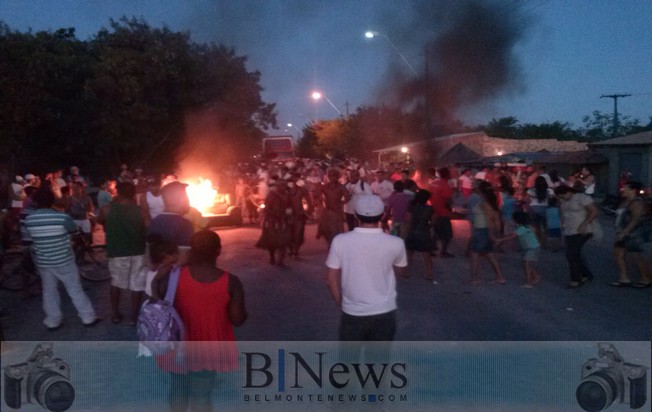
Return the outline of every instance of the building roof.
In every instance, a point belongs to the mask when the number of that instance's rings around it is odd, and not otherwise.
[[[438,159],[438,162],[442,164],[468,163],[481,162],[483,158],[480,154],[461,143],[458,143],[449,150]]]
[[[511,153],[500,156],[483,157],[482,162],[487,164],[500,163],[508,163],[517,164],[515,163],[528,164],[534,163],[543,164],[599,164],[607,162],[606,158],[600,154],[592,150],[569,152],[550,152],[546,150],[542,150],[537,152],[529,152]]]
[[[620,137],[610,139],[588,144],[591,146],[606,146],[629,145],[652,145],[652,131],[646,131],[638,133]]]

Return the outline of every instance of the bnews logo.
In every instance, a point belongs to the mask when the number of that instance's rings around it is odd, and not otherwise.
[[[311,352],[308,356],[300,353],[278,349],[276,356],[276,364],[273,368],[273,357],[263,352],[243,352],[245,359],[245,380],[244,389],[271,389],[275,383],[277,392],[286,392],[290,383],[289,389],[302,389],[306,386],[322,389],[326,386],[335,389],[373,389],[377,390],[384,386],[394,390],[406,389],[408,382],[407,368],[405,363],[371,362],[366,363],[337,361],[333,362],[325,361],[327,352]],[[291,380],[286,383],[286,376]]]

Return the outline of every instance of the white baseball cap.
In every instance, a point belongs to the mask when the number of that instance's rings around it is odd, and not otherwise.
[[[384,204],[382,200],[379,196],[373,195],[358,195],[355,204],[355,213],[361,216],[372,217],[379,216],[383,214],[385,209]]]

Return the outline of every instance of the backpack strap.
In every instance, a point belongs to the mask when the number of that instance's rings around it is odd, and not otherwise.
[[[180,266],[175,266],[172,270],[169,277],[168,285],[165,298],[164,300],[169,303],[173,305],[180,274]]]

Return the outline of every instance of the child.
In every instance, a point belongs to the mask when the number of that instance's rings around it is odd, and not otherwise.
[[[150,299],[153,295],[152,290],[152,282],[158,273],[167,274],[178,259],[178,249],[176,244],[164,240],[158,235],[155,234],[148,236],[149,253],[149,257],[151,265],[146,276],[145,292]]]
[[[548,201],[548,207],[546,211],[547,241],[549,246],[553,252],[557,252],[560,248],[562,239],[561,222],[560,211],[557,198],[552,197]]]
[[[497,244],[511,239],[518,238],[520,246],[523,251],[523,258],[526,282],[522,287],[527,288],[531,288],[542,279],[537,271],[532,267],[532,263],[538,261],[540,249],[540,244],[533,229],[529,224],[529,218],[527,213],[522,211],[515,211],[512,216],[516,226],[513,234],[504,237],[497,240]]]

